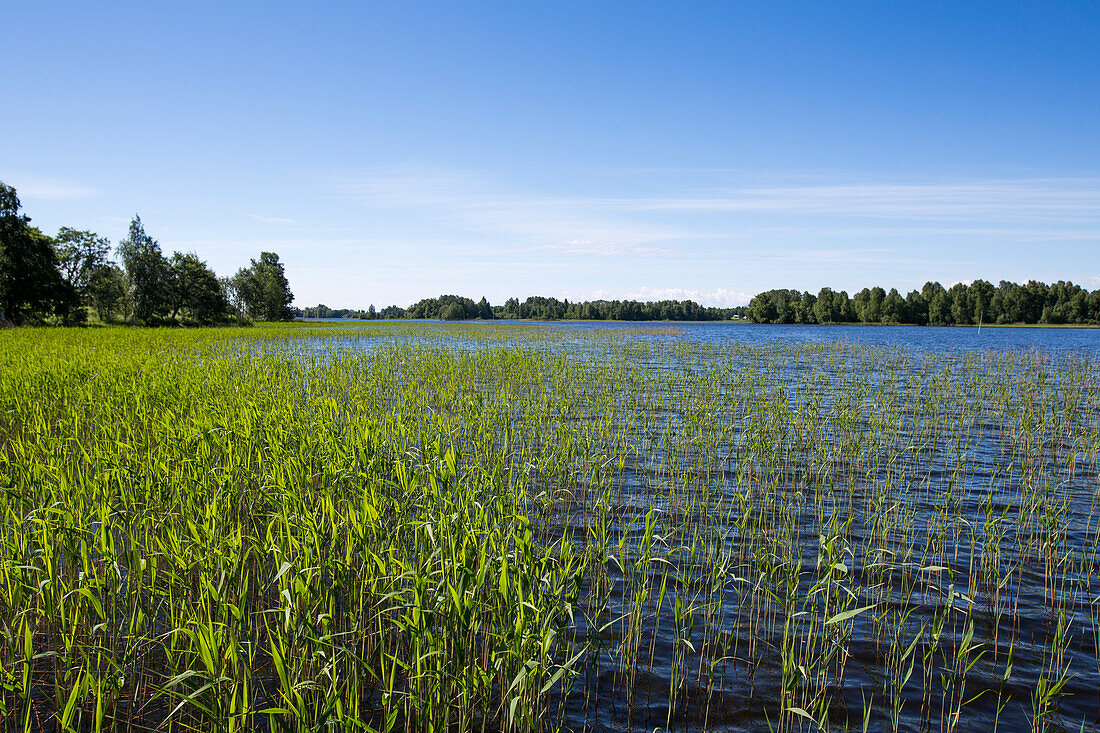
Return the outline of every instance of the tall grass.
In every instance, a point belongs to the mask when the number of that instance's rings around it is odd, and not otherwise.
[[[217,331],[23,330],[0,334],[0,721],[15,730],[546,730],[595,727],[712,729],[746,724],[777,729],[1080,729],[1100,712],[1098,537],[1100,381],[1089,358],[1010,353],[939,354],[841,345],[706,343],[642,329],[575,330],[525,326],[371,324],[356,327],[298,325]]]

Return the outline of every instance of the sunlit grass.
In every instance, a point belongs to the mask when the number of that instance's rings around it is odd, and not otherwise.
[[[676,332],[657,329],[555,329],[535,325],[301,324],[213,330],[25,330],[0,332],[0,719],[10,729],[312,730],[578,729],[598,720],[639,728],[719,728],[746,717],[778,729],[1077,728],[1100,710],[1100,583],[1097,579],[1100,383],[1089,359],[1012,353],[932,354],[851,346],[718,344],[660,338]]]

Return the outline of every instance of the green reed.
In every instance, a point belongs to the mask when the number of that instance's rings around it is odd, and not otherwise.
[[[744,345],[697,342],[677,330],[622,327],[604,331],[533,326],[385,324],[304,324],[204,331],[23,330],[0,334],[0,719],[10,729],[315,730],[573,730],[610,718],[637,729],[721,727],[746,716],[779,730],[1031,727],[1078,726],[1098,709],[1100,589],[1097,577],[1100,383],[1089,359],[1012,353],[934,354],[833,344]]]

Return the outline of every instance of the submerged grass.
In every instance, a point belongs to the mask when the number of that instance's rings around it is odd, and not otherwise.
[[[841,345],[785,344],[766,347],[679,341],[660,329],[569,330],[523,325],[296,325],[217,331],[21,330],[0,334],[0,724],[14,730],[502,730],[611,729],[1076,730],[1095,726],[1100,708],[1100,583],[1098,579],[1100,380],[1090,359],[1013,353],[932,354]]]

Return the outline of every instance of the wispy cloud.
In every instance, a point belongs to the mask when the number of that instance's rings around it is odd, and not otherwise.
[[[31,175],[25,176],[16,174],[8,175],[0,175],[0,178],[8,184],[15,187],[21,200],[70,200],[91,198],[100,195],[100,190],[96,188],[73,180]]]
[[[777,251],[758,251],[753,255],[758,259],[770,262],[825,266],[852,265],[891,265],[896,267],[958,264],[958,257],[949,260],[930,257],[927,252],[908,249],[878,248],[816,249],[800,248]]]
[[[782,233],[810,232],[817,239],[826,234],[887,237],[915,234],[965,238],[996,237],[1015,242],[1100,240],[1100,178],[997,179],[972,181],[870,182],[838,181],[837,174],[823,174],[817,182],[807,182],[807,176],[791,176],[796,185],[746,185],[689,191],[670,190],[654,196],[547,196],[518,191],[502,185],[485,172],[441,170],[408,164],[340,175],[330,184],[337,194],[369,207],[407,210],[451,228],[505,238],[534,248],[603,255],[654,255],[679,253],[704,240],[749,241]],[[819,252],[815,255],[825,260],[847,258],[859,252]],[[882,261],[886,250],[860,250],[867,261]]]
[[[692,234],[677,227],[630,216],[620,207],[608,206],[606,200],[595,198],[538,196],[506,190],[483,173],[446,171],[404,165],[339,176],[333,185],[335,192],[366,206],[390,209],[401,208],[416,212],[418,217],[433,217],[442,224],[455,229],[503,238],[524,244],[534,249],[550,249],[579,254],[612,255],[651,255],[671,252],[672,243]]]
[[[871,263],[892,262],[896,260],[897,254],[893,249],[871,248],[869,249],[850,249],[816,250],[807,249],[761,252],[756,255],[761,259],[782,262],[835,263]]]
[[[711,191],[698,195],[632,199],[628,204],[643,210],[689,212],[742,212],[822,215],[913,220],[962,221],[1056,221],[1063,222],[1100,219],[1100,179],[1084,178],[1020,179],[966,182],[843,184],[825,182],[814,185],[755,187]]]
[[[681,288],[658,288],[640,287],[626,294],[626,298],[643,301],[678,300],[693,300],[705,306],[722,307],[732,307],[748,304],[752,297],[749,293],[733,291],[721,288],[710,290],[687,289]]]
[[[355,237],[309,237],[270,237],[182,238],[178,239],[167,237],[163,240],[162,245],[180,248],[199,249],[205,251],[231,252],[235,251],[256,252],[263,250],[282,252],[301,252],[306,253],[317,250],[318,246],[323,246],[326,251],[345,251],[354,253],[376,251],[392,246],[392,242],[387,239]],[[424,245],[435,244],[431,240],[409,240],[416,245]]]
[[[247,216],[251,219],[262,223],[275,224],[296,224],[294,219],[279,217],[269,217],[253,213]]]
[[[915,232],[925,236],[979,239],[991,239],[1003,244],[1013,243],[1018,244],[1032,243],[1040,241],[1079,242],[1100,240],[1100,223],[1094,228],[1065,228],[1059,227],[1043,228],[1039,226],[987,225],[981,222],[970,225],[962,223],[951,226],[939,226],[927,223],[914,224],[909,221],[893,225],[881,226],[875,225],[857,226],[853,225],[839,227],[821,223],[814,225],[790,226],[761,226],[756,231],[769,234],[793,237],[872,238],[882,239]]]

